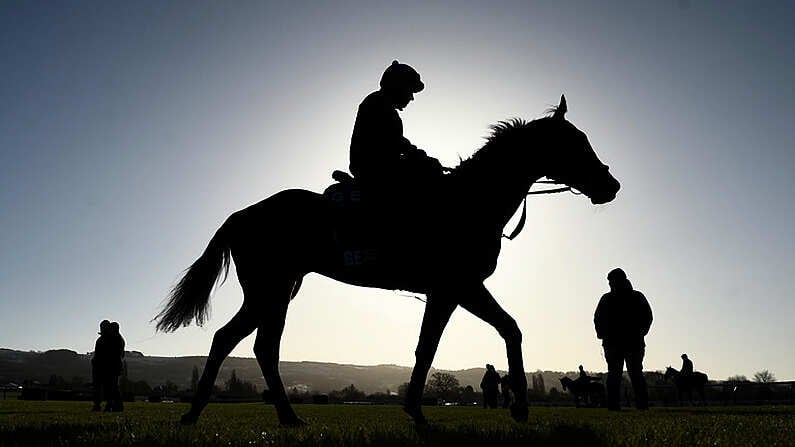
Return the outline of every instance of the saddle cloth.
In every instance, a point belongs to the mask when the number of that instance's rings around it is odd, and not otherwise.
[[[337,181],[324,191],[323,196],[328,205],[332,222],[334,242],[343,254],[343,263],[346,268],[358,267],[397,256],[419,243],[427,235],[427,231],[412,221],[408,221],[402,216],[409,211],[419,212],[423,209],[417,205],[417,200],[410,201],[404,198],[397,198],[400,193],[411,194],[409,188],[399,188],[394,192],[383,194],[367,190],[363,192],[360,184],[346,172],[334,171],[332,177]]]

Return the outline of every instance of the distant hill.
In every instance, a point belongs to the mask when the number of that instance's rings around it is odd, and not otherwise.
[[[319,362],[283,362],[279,366],[286,388],[297,387],[319,393],[341,389],[352,384],[366,393],[396,391],[401,384],[410,381],[411,367],[392,365],[361,366]],[[64,349],[53,350],[42,352],[22,351],[0,348],[0,384],[11,382],[20,383],[26,379],[47,383],[52,375],[58,375],[71,382],[75,377],[83,378],[85,382],[90,381],[91,375],[90,355]],[[204,356],[178,357],[166,357],[146,356],[139,352],[133,351],[126,354],[128,377],[134,381],[143,380],[153,386],[171,381],[183,389],[189,386],[193,367],[197,366],[201,372],[206,359]],[[217,383],[222,383],[230,376],[233,368],[239,378],[252,382],[261,390],[267,388],[256,360],[252,358],[228,357],[224,363]],[[462,386],[470,385],[478,391],[485,368],[471,368],[457,371],[431,369],[429,375],[440,370],[456,376]],[[565,373],[550,371],[528,373],[528,384],[532,383],[529,374],[542,374],[548,391],[552,387],[561,388],[557,379],[564,375],[577,376],[574,372]]]

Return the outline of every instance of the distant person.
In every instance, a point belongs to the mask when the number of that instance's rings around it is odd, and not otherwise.
[[[647,300],[641,292],[634,290],[624,271],[619,268],[610,271],[607,277],[611,291],[602,296],[595,311],[594,321],[597,338],[602,340],[608,368],[607,389],[608,410],[620,410],[620,387],[624,362],[633,387],[637,408],[643,410],[648,409],[648,391],[644,376],[642,363],[645,353],[645,339],[652,322],[652,312]]]
[[[111,411],[123,412],[123,401],[119,387],[119,377],[122,373],[124,368],[124,362],[123,362],[125,346],[125,341],[120,332],[119,322],[111,322],[109,326],[109,334],[112,351],[112,358],[109,373],[112,376],[109,378],[110,388],[110,396],[111,400],[109,403]]]
[[[591,393],[588,392],[589,388],[589,384],[593,381],[597,381],[600,380],[596,377],[589,376],[584,369],[583,365],[578,365],[579,373],[573,384],[575,389],[581,390],[582,394],[584,398],[585,404],[592,404],[591,399]]]
[[[510,384],[510,377],[507,373],[501,377],[500,382],[500,387],[502,398],[502,408],[509,408],[512,401],[511,395]]]
[[[96,341],[94,353],[92,360],[92,377],[94,385],[94,391],[92,411],[100,411],[102,400],[106,401],[105,411],[123,411],[123,406],[119,389],[118,380],[123,368],[122,358],[124,354],[124,341],[119,332],[119,326],[117,322],[112,323],[104,319],[100,324],[100,336]]]
[[[92,368],[93,396],[93,404],[92,411],[101,411],[101,405],[102,401],[108,399],[110,389],[109,378],[109,368],[110,351],[112,350],[109,335],[110,320],[103,320],[100,324],[99,338],[96,341],[93,355],[91,360]]]
[[[591,378],[584,369],[583,365],[578,365],[579,374],[577,381],[578,380],[588,383],[591,379]]]
[[[682,366],[680,372],[680,376],[689,379],[693,375],[694,371],[694,366],[692,361],[688,357],[684,352],[681,356],[682,360]]]
[[[374,192],[379,200],[397,198],[396,189],[403,191],[407,188],[420,188],[424,181],[441,175],[443,168],[437,159],[428,156],[403,136],[403,125],[397,110],[402,111],[424,87],[419,75],[411,66],[394,61],[385,70],[380,81],[380,89],[368,95],[359,106],[353,130],[350,147],[350,172],[361,185],[365,197],[368,191]]]
[[[585,386],[593,380],[598,380],[598,378],[596,377],[589,376],[585,370],[584,369],[583,365],[579,365],[579,373],[578,378],[574,381],[577,382],[583,386]]]
[[[483,395],[483,402],[484,408],[498,408],[498,388],[501,378],[499,374],[491,364],[487,364],[485,373],[480,384]]]

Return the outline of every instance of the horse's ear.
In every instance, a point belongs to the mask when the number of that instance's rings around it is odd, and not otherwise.
[[[564,116],[567,111],[567,104],[566,100],[565,95],[561,95],[561,98],[560,103],[555,110],[553,117],[559,119],[564,119]]]

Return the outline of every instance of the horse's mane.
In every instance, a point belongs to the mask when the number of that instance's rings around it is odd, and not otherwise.
[[[508,141],[513,140],[520,132],[528,127],[531,122],[518,118],[511,118],[506,120],[500,121],[489,127],[490,133],[486,138],[486,143],[479,149],[474,152],[469,158],[463,159],[455,169],[455,173],[462,173],[471,171],[475,167],[482,169],[493,169],[499,160],[494,149]]]

